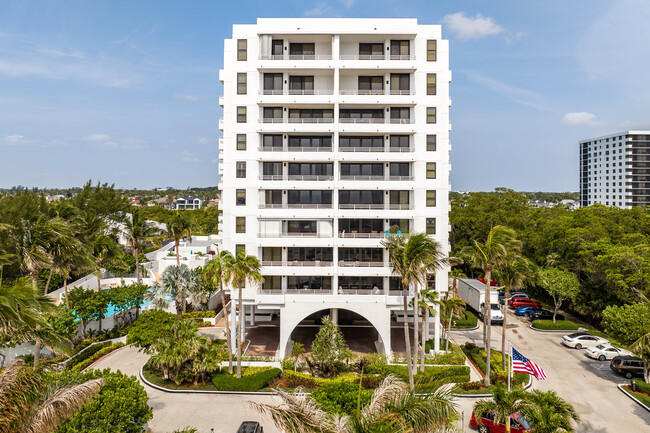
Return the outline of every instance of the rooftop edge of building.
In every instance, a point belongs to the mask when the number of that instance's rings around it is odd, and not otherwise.
[[[650,130],[628,130],[623,132],[613,133],[609,134],[585,139],[579,141],[580,144],[596,140],[604,139],[624,135],[650,135]]]
[[[258,18],[256,24],[233,24],[233,33],[240,29],[255,28],[258,34],[270,33],[289,34],[361,34],[365,33],[372,34],[394,34],[415,35],[420,30],[429,28],[433,31],[440,31],[441,24],[419,24],[417,18]]]

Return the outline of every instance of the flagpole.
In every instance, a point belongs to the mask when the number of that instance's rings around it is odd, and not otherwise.
[[[512,390],[511,389],[511,384],[512,364],[512,348],[510,340],[508,340],[508,351],[509,355],[508,366],[508,391]]]

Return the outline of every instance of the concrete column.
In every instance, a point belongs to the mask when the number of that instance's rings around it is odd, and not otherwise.
[[[241,335],[241,342],[245,341],[246,327],[246,322],[245,318],[246,312],[246,305],[242,305],[242,311],[239,312],[240,317],[240,321],[242,330]]]
[[[251,327],[254,326],[255,326],[255,305],[251,305],[250,307],[251,313],[250,323]]]
[[[331,308],[330,311],[330,317],[333,322],[333,323],[338,325],[338,309],[336,308]]]
[[[430,315],[428,307],[425,311],[425,329],[423,330],[425,337],[425,341],[429,339],[430,337]]]
[[[440,307],[441,306],[437,305],[435,307],[436,311],[436,315],[434,317],[434,349],[437,353],[440,349],[440,334],[441,330],[440,321]]]
[[[236,309],[236,303],[234,299],[231,294],[231,316],[230,320],[231,330],[230,332],[231,336],[231,342],[236,343],[237,341],[237,332],[236,323],[237,317],[235,309]],[[236,353],[236,344],[231,345],[233,349],[233,353]]]

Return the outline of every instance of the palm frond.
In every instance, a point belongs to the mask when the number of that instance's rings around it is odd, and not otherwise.
[[[20,358],[16,358],[12,360],[4,370],[0,376],[0,397],[5,393],[5,391],[13,387],[16,383],[18,379],[21,370],[25,365],[25,361]]]

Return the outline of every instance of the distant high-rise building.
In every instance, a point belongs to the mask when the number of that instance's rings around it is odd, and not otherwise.
[[[302,323],[318,324],[323,311],[348,324],[364,323],[376,333],[367,341],[381,353],[391,353],[391,327],[403,319],[401,282],[391,271],[387,252],[381,243],[390,229],[426,233],[439,242],[443,256],[449,253],[449,119],[450,95],[449,44],[441,38],[440,25],[419,25],[415,19],[336,19],[258,19],[257,25],[234,25],[232,38],[225,41],[224,66],[219,75],[225,89],[219,101],[222,108],[219,166],[222,216],[219,228],[223,239],[222,248],[234,253],[243,250],[262,259],[264,282],[260,287],[247,286],[242,294],[246,326],[262,319],[279,328],[278,355],[288,355],[293,331]],[[440,293],[447,292],[448,267],[443,267],[429,278],[428,284]],[[436,347],[439,333],[439,315],[434,315]]]
[[[650,131],[629,131],[585,140],[579,142],[580,160],[580,206],[585,207],[596,203],[623,208],[630,208],[634,206],[650,206]]]

